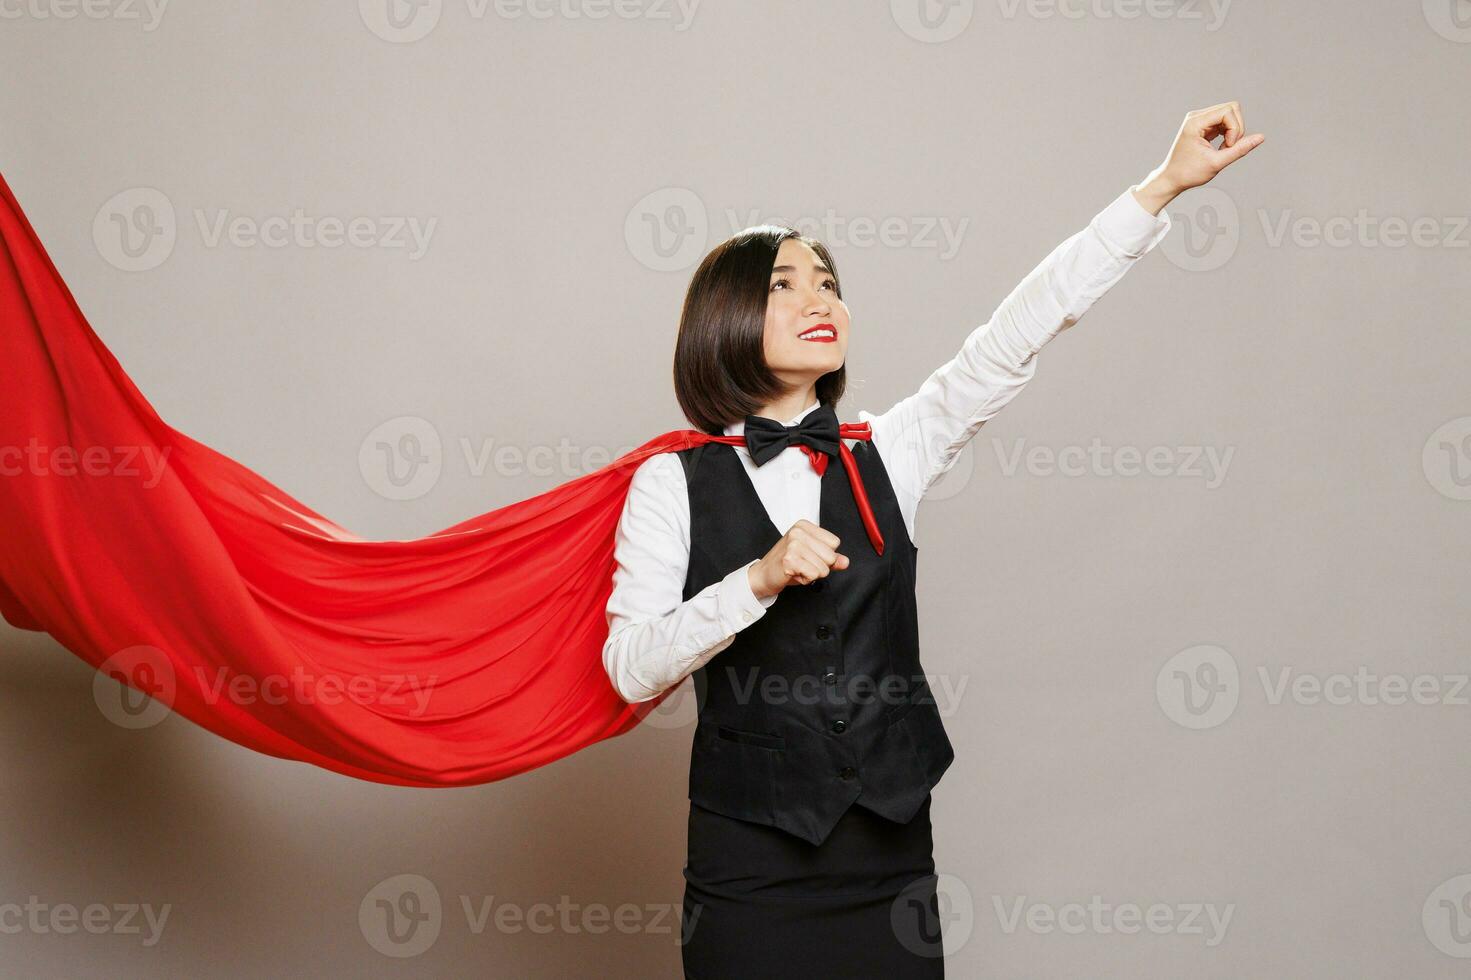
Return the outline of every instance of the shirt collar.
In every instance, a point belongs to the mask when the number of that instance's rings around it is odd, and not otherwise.
[[[822,404],[819,399],[795,417],[783,423],[785,425],[795,425]],[[744,419],[725,425],[724,435],[744,435]]]

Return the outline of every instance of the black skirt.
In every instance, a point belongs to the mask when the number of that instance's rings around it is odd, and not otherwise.
[[[943,950],[939,927],[929,797],[908,824],[896,823],[854,804],[818,847],[783,830],[722,815],[691,803],[683,907],[683,961],[686,980],[785,980],[798,975],[846,980],[931,980],[944,977]]]

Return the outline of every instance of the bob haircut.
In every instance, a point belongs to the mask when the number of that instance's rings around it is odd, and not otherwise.
[[[675,349],[673,371],[676,396],[684,415],[700,431],[719,436],[727,424],[741,420],[789,390],[768,367],[764,355],[765,316],[771,273],[781,242],[793,237],[811,247],[831,272],[838,298],[843,298],[836,267],[826,246],[790,227],[766,224],[748,228],[712,248],[694,272],[684,302]],[[815,392],[819,403],[836,406],[846,387],[846,365],[819,378]]]

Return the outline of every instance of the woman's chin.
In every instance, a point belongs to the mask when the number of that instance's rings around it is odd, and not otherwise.
[[[810,369],[826,373],[837,370],[843,366],[844,360],[843,352],[836,349],[836,345],[823,345],[834,349],[827,351],[809,351],[804,359],[804,366]]]
[[[780,364],[769,363],[770,368],[783,372],[802,373],[820,376],[841,369],[845,360],[842,351],[803,351],[801,356],[792,356]]]

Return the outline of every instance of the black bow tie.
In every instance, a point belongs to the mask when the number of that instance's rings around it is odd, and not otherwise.
[[[786,426],[774,420],[754,415],[746,415],[744,433],[746,445],[755,464],[759,466],[773,458],[790,445],[804,445],[818,452],[834,457],[840,452],[839,424],[834,407],[825,404],[813,410],[796,425]]]

